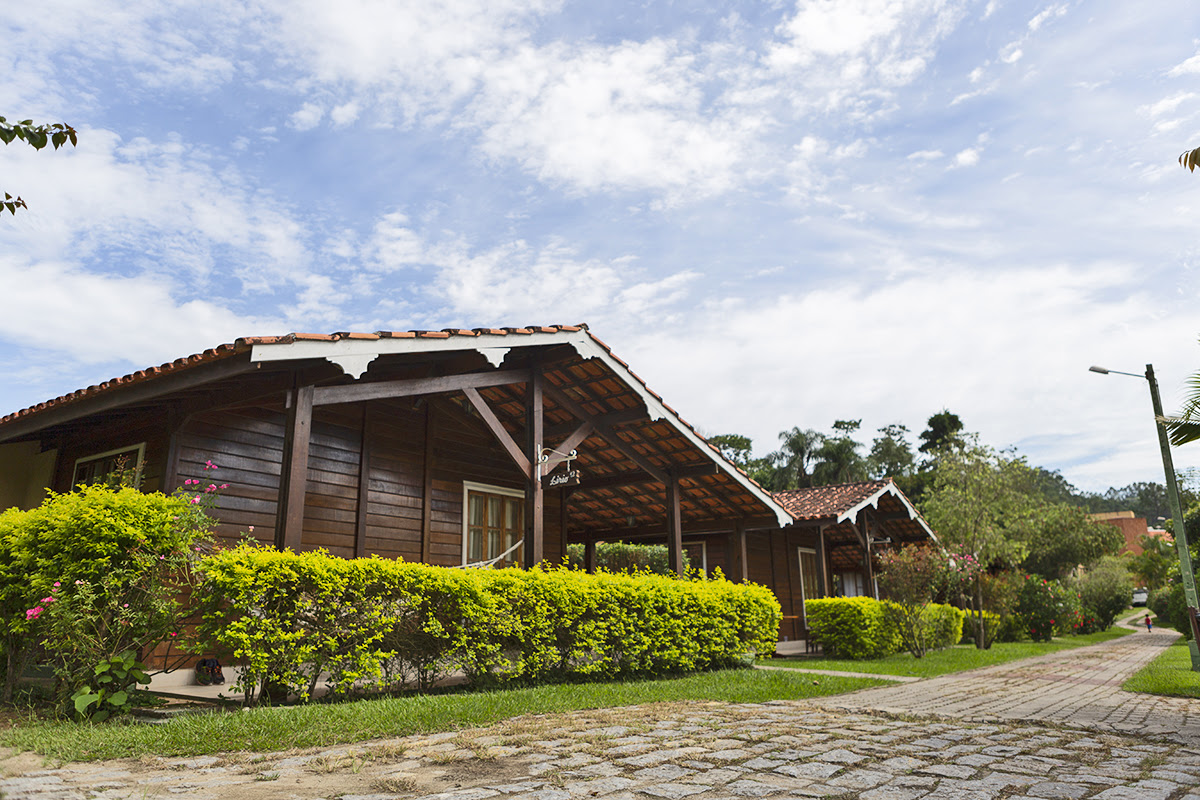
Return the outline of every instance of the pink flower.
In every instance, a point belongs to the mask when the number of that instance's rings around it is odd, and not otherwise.
[[[196,495],[198,496],[193,497],[190,502],[193,504],[199,504],[201,499],[201,495]]]
[[[53,584],[54,589],[55,588],[57,588],[61,586],[61,583],[57,581]]]
[[[173,638],[178,636],[178,633],[176,632],[172,632],[168,635]]]
[[[248,531],[252,533],[254,530],[254,526],[252,525],[250,526],[248,526]]]
[[[219,488],[223,489],[227,489],[229,486],[229,484],[222,484]]]
[[[40,600],[41,603],[46,604],[51,603],[55,601],[55,598],[51,596],[52,597],[47,597]]]
[[[33,608],[26,611],[27,620],[37,619],[45,610],[41,605]]]
[[[82,580],[76,580],[75,583],[75,585],[83,585],[85,582]]]
[[[130,604],[126,603],[124,605],[123,603],[123,608],[128,608]]]

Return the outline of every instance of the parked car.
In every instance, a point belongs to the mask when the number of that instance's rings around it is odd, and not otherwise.
[[[1148,592],[1146,588],[1137,588],[1133,590],[1131,605],[1134,606],[1144,606],[1147,604],[1148,596]]]

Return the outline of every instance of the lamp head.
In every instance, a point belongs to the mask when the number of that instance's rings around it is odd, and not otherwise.
[[[1089,367],[1089,371],[1101,374],[1109,374],[1110,371],[1108,369],[1098,366],[1092,365],[1094,366]]]

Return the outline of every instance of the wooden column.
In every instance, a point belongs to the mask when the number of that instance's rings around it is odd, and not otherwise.
[[[818,533],[816,539],[816,558],[818,569],[818,592],[820,597],[829,597],[829,587],[825,541],[825,526],[823,525],[818,528]]]
[[[728,579],[735,582],[744,583],[748,581],[748,571],[746,537],[746,528],[744,520],[738,520],[735,524],[734,530],[727,535],[727,553]]]
[[[585,542],[585,555],[584,560],[585,570],[591,574],[595,574],[597,567],[597,545],[595,540],[590,535]]]
[[[866,590],[868,596],[878,600],[878,593],[874,578],[871,550],[871,543],[873,538],[876,538],[878,530],[878,522],[873,515],[867,515],[865,526],[865,537],[866,545],[864,557],[865,569],[867,584]]]
[[[435,447],[434,447],[437,431],[437,415],[432,398],[426,400],[425,410],[422,508],[421,549],[421,562],[431,563],[433,496],[433,478],[436,465]],[[468,509],[464,507],[461,512],[465,517],[468,513]]]
[[[360,558],[365,557],[366,553],[367,519],[368,513],[370,469],[372,439],[370,427],[371,417],[371,405],[364,402],[362,412],[359,465],[358,476],[358,490],[355,523],[355,557]]]
[[[280,479],[280,496],[276,519],[276,547],[299,549],[302,539],[308,460],[312,421],[314,386],[299,386],[292,391],[286,418],[284,450]]]
[[[534,367],[528,388],[526,412],[527,420],[526,431],[527,435],[526,454],[529,464],[526,480],[525,567],[530,568],[544,560],[544,492],[541,481],[541,466],[539,458],[544,438],[543,415],[543,401],[544,379],[540,368]]]
[[[183,422],[182,414],[173,406],[168,412],[168,425],[169,437],[161,487],[161,491],[165,494],[170,494],[177,488],[180,448],[179,438]]]
[[[680,575],[684,575],[682,556],[682,534],[680,492],[679,479],[674,473],[669,473],[666,486],[667,524],[669,566],[670,570]]]

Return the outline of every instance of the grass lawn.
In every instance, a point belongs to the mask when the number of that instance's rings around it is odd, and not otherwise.
[[[1017,643],[997,643],[987,650],[980,650],[971,645],[958,645],[945,650],[931,651],[919,660],[908,653],[896,654],[882,659],[868,660],[795,658],[760,660],[758,664],[801,669],[814,669],[916,677],[931,677],[983,667],[1110,640],[1132,633],[1131,630],[1113,627],[1106,631],[1085,635],[1057,638],[1048,643],[1021,642]]]
[[[229,751],[269,751],[350,743],[369,739],[445,731],[488,724],[516,716],[671,701],[761,702],[776,699],[800,699],[837,694],[884,683],[878,680],[744,669],[705,673],[664,680],[554,685],[483,692],[464,692],[206,714],[176,718],[163,725],[118,723],[97,725],[29,719],[0,732],[0,746],[35,752],[60,761],[107,759],[143,755],[190,756]]]
[[[1200,698],[1200,673],[1192,672],[1189,648],[1186,641],[1181,639],[1167,648],[1153,661],[1124,683],[1122,688],[1127,691],[1188,698]]]

